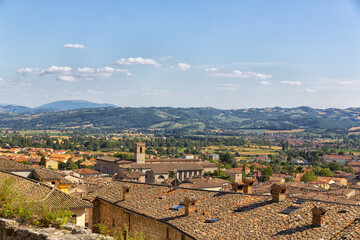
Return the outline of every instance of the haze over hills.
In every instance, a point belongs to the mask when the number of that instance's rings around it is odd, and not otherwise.
[[[35,109],[39,110],[40,109],[52,111],[71,110],[89,108],[93,108],[112,107],[118,107],[116,106],[111,104],[103,103],[105,104],[96,103],[84,100],[64,100],[60,101],[57,101],[46,104],[40,106],[35,108]]]
[[[118,107],[112,104],[102,103],[96,103],[84,100],[63,100],[61,101],[57,101],[49,103],[33,108],[22,106],[6,104],[0,104],[0,112],[7,113],[29,114],[33,114],[49,112],[67,110],[71,110],[89,108],[115,107]]]
[[[20,130],[25,129],[53,129],[60,130],[83,129],[102,131],[103,130],[117,130],[137,128],[138,129],[170,132],[187,133],[219,131],[234,132],[248,129],[263,130],[280,130],[303,129],[321,131],[343,131],[347,132],[351,127],[360,127],[360,108],[336,109],[337,108],[325,109],[316,109],[308,107],[284,108],[277,107],[273,108],[258,108],[244,109],[224,110],[212,108],[183,108],[161,107],[148,107],[138,108],[122,107],[118,108],[112,107],[100,107],[98,108],[91,108],[39,113],[41,114],[5,113],[0,114],[0,128],[7,128]],[[54,109],[62,104],[56,103]]]

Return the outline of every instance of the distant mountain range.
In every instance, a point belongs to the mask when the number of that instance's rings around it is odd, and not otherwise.
[[[117,106],[110,104],[106,104],[108,103],[101,104],[83,100],[65,100],[61,101],[57,101],[50,103],[42,105],[34,109],[41,110],[57,111],[66,110],[71,110],[89,108],[96,108],[113,107],[117,107]]]
[[[61,130],[84,129],[99,131],[105,131],[136,128],[146,130],[161,131],[169,133],[192,133],[197,134],[207,132],[217,133],[218,131],[225,132],[233,132],[251,130],[281,130],[304,129],[324,132],[339,131],[346,134],[351,127],[353,132],[360,131],[360,108],[337,109],[333,108],[327,109],[316,109],[308,107],[284,108],[277,107],[273,108],[260,108],[225,110],[210,108],[188,108],[154,107],[141,108],[117,107],[113,105],[105,105],[80,101],[62,101],[48,104],[35,109],[33,113],[23,113],[27,110],[20,106],[2,106],[6,111],[0,114],[0,128],[7,128],[20,130],[27,129],[52,129]],[[60,109],[67,109],[69,110],[56,111]]]
[[[116,107],[118,107],[114,105],[110,104],[103,103],[105,104],[94,103],[89,101],[81,100],[64,100],[62,101],[57,101],[42,105],[38,107],[34,108],[27,107],[23,106],[11,105],[1,105],[0,103],[0,112],[7,113],[32,114],[35,114],[48,112],[61,111],[81,109],[90,108]]]

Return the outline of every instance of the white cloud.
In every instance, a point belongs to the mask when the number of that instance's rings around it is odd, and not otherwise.
[[[66,44],[62,46],[65,48],[72,48],[79,49],[83,49],[88,48],[81,44]]]
[[[210,67],[212,68],[207,68],[206,67],[205,72],[214,72],[218,71],[218,69],[214,67]]]
[[[43,70],[42,71],[43,74],[66,74],[71,72],[72,70],[72,68],[67,66],[64,67],[52,66],[48,68]]]
[[[191,66],[189,64],[185,63],[178,63],[178,65],[177,65],[179,69],[183,70],[187,70],[191,68]]]
[[[124,58],[122,58],[116,61],[116,64],[123,65],[152,65],[156,67],[160,67],[162,65],[158,63],[158,62],[153,59],[145,59],[141,57],[130,57],[126,59]]]
[[[72,76],[68,76],[60,75],[62,76],[58,76],[57,79],[57,80],[70,82],[74,82],[75,80],[76,79]]]
[[[237,91],[239,90],[239,86],[235,84],[229,83],[221,83],[223,84],[218,84],[219,89],[227,91]]]
[[[271,82],[269,82],[264,80],[259,83],[262,85],[271,85]]]
[[[282,84],[289,85],[293,85],[300,86],[303,84],[301,82],[297,81],[281,81]]]
[[[306,89],[306,92],[311,93],[315,93],[316,91],[312,89]]]
[[[106,92],[102,91],[95,90],[91,89],[87,89],[87,93],[90,94],[98,95],[101,94],[106,94]]]
[[[37,74],[41,74],[41,70],[38,68],[19,68],[17,72],[22,75],[32,75],[32,74],[36,75]]]
[[[122,73],[128,76],[132,76],[132,73],[125,69],[121,69],[109,67],[105,67],[96,69],[87,67],[74,69],[66,66],[64,67],[52,66],[46,69],[32,68],[22,68],[18,70],[18,73],[22,75],[28,75],[51,76],[56,76],[57,80],[72,82],[80,78],[81,79],[91,80],[95,78],[104,78],[109,77],[116,73]]]
[[[48,75],[55,74],[65,74],[71,72],[72,68],[65,66],[66,67],[51,66],[51,67],[41,70],[38,68],[19,68],[17,72],[22,75],[43,75],[50,74]]]
[[[353,82],[347,81],[342,81],[337,83],[340,85],[348,85],[352,83]]]
[[[162,61],[165,61],[173,59],[173,56],[163,56],[165,57],[162,57],[158,60]]]
[[[214,71],[207,71],[209,72],[208,75],[214,77],[219,77],[236,78],[244,78],[263,79],[267,79],[272,78],[272,75],[262,73],[250,72],[244,72],[237,70],[232,71],[234,72],[229,73],[225,73]]]

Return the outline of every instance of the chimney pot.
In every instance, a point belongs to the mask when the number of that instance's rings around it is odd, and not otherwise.
[[[185,210],[185,215],[187,216],[192,213],[195,212],[197,212],[197,208],[196,205],[197,199],[193,196],[188,196],[184,198]]]
[[[233,191],[243,193],[244,189],[244,185],[245,186],[243,183],[239,182],[234,182],[233,181],[232,186]]]
[[[127,184],[126,184],[124,185],[123,186],[123,200],[125,200],[129,198],[130,197],[130,193],[131,185]]]
[[[253,188],[252,190],[253,184],[257,181],[254,179],[250,179],[244,178],[246,179],[243,179],[244,186],[243,191],[243,193],[249,194],[253,194],[252,193]]]
[[[321,207],[313,206],[315,207],[311,210],[313,214],[312,224],[315,226],[320,227],[325,225],[325,215],[327,211],[323,208]]]
[[[272,201],[277,202],[278,202],[282,201],[286,199],[287,188],[285,184],[281,183],[276,183],[272,185],[271,188]]]

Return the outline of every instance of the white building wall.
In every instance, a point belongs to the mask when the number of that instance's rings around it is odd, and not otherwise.
[[[78,209],[74,210],[70,210],[72,211],[75,216],[76,214],[76,222],[75,224],[79,226],[83,226],[84,228],[85,224],[85,209]]]

